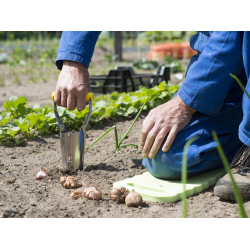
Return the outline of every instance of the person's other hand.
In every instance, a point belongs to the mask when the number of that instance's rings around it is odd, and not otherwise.
[[[84,110],[86,106],[86,93],[91,91],[89,81],[89,75],[88,70],[86,66],[80,63],[72,61],[64,60],[63,65],[62,71],[60,73],[57,84],[55,94],[54,100],[57,105],[65,107],[70,110],[74,110],[76,106],[79,111]]]
[[[142,127],[140,144],[142,148],[142,158],[154,158],[158,151],[165,137],[168,135],[167,139],[163,146],[162,151],[167,152],[170,148],[178,132],[188,125],[193,115],[196,111],[184,103],[179,96],[177,96],[166,103],[159,106],[151,110],[148,115],[143,122],[143,127]]]

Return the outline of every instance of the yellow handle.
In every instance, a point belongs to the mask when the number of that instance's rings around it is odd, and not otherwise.
[[[55,92],[52,92],[51,97],[52,101],[54,101]]]
[[[89,99],[90,101],[94,101],[94,93],[92,92],[87,92],[86,95],[86,100],[88,103]]]
[[[90,92],[87,92],[86,95],[86,100],[88,103],[89,99],[92,101],[94,100],[94,93]],[[51,95],[52,101],[54,101],[55,92],[54,91]]]

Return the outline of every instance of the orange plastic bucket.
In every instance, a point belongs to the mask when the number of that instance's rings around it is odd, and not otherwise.
[[[190,46],[189,42],[183,42],[181,43],[172,43],[158,44],[150,46],[150,52],[147,57],[147,59],[149,59],[157,61],[164,61],[164,60],[168,53],[170,53],[170,55],[173,59],[186,58],[191,58],[194,54],[198,53],[197,52],[193,50]]]
[[[190,46],[189,42],[183,42],[180,44],[183,56],[183,58],[190,58],[194,55],[198,53],[197,52],[193,50]]]
[[[179,43],[173,43],[172,46],[172,52],[171,57],[174,59],[182,58],[183,54],[182,56],[182,49]]]
[[[170,56],[174,59],[182,58],[182,49],[180,45],[181,44],[175,43],[166,43],[164,44],[158,44],[150,46],[150,51],[151,49],[150,55],[152,59],[152,60],[156,60],[161,61],[159,60],[164,60],[168,53],[170,53]]]

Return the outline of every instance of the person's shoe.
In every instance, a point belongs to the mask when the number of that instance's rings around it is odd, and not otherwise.
[[[237,153],[234,158],[231,164],[231,168],[236,168],[231,170],[235,181],[237,185],[242,196],[243,200],[250,200],[250,147],[246,145],[243,145]],[[214,190],[214,194],[222,199],[235,201],[236,200],[234,195],[233,188],[230,178],[228,174],[225,175],[225,176],[219,179],[215,186]]]

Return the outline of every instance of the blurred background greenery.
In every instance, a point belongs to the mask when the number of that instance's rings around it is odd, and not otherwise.
[[[62,31],[0,31],[0,86],[5,86],[14,84],[46,82],[51,81],[56,81],[58,77],[59,72],[55,65],[59,43]],[[156,63],[145,59],[150,51],[150,46],[156,44],[171,42],[180,43],[178,42],[189,41],[190,37],[196,33],[192,31],[122,31],[122,61],[119,61],[115,51],[115,47],[116,39],[115,32],[107,31],[103,31],[100,36],[97,42],[95,52],[89,67],[90,75],[107,74],[110,69],[116,66],[133,66],[137,71],[146,72],[153,72],[159,65]],[[174,61],[168,56],[164,62],[165,65],[171,64],[176,72],[185,70],[179,61]]]

